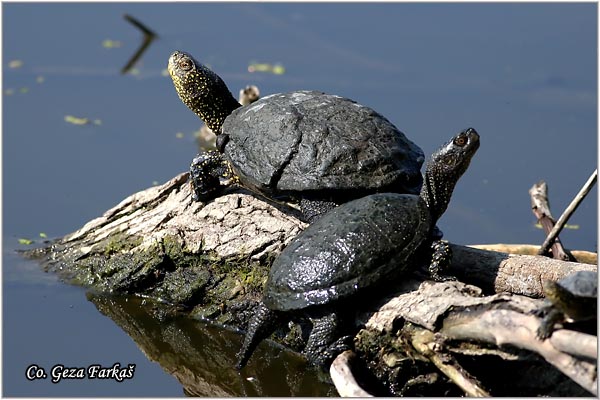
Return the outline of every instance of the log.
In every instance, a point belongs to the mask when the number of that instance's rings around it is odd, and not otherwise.
[[[47,243],[37,249],[26,251],[24,255],[37,258],[45,270],[56,273],[69,282],[93,288],[96,292],[133,295],[151,300],[154,308],[160,302],[172,312],[226,326],[234,330],[243,330],[261,294],[272,260],[306,226],[294,205],[270,201],[240,188],[234,188],[206,204],[191,201],[191,189],[185,172],[165,183],[134,194],[71,234]],[[458,309],[478,309],[492,312],[501,302],[508,309],[518,307],[524,296],[539,297],[543,295],[541,282],[545,279],[556,280],[578,270],[596,270],[595,266],[540,257],[516,255],[452,244],[453,257],[448,273],[455,275],[462,282],[447,282],[449,286],[424,282],[417,269],[413,277],[407,277],[385,300],[375,299],[357,314],[356,329],[364,327],[354,339],[360,359],[370,360],[369,368],[388,394],[451,395],[502,393],[492,381],[477,377],[463,358],[466,349],[446,348],[446,340],[467,341],[440,329],[443,320]],[[399,335],[410,335],[418,328],[443,336],[443,356],[411,348],[408,358],[420,361],[410,366],[390,348],[398,348]],[[588,364],[578,363],[581,371],[577,378],[582,391],[544,369],[548,383],[560,383],[555,390],[541,383],[529,392],[512,392],[536,395],[585,395],[593,386],[588,378]],[[281,328],[273,335],[276,340],[296,350],[302,349],[305,338],[301,328],[309,322],[300,317],[298,322]],[[467,340],[475,339],[488,344],[475,346],[480,353],[531,363],[527,357],[494,347],[492,342],[473,336]],[[557,351],[573,359],[596,353],[588,347],[566,350],[557,345]],[[428,286],[446,289],[439,294],[423,290]],[[439,368],[446,359],[454,359],[452,368]],[[537,369],[545,362],[543,355],[533,363]],[[399,373],[399,365],[406,366],[407,372]],[[528,352],[536,353],[538,347],[529,347]],[[462,295],[448,296],[457,289]],[[459,390],[452,379],[461,381]],[[411,330],[398,329],[399,323]]]
[[[415,350],[432,360],[434,364],[469,396],[506,395],[499,392],[506,383],[499,380],[474,379],[477,369],[469,373],[453,359],[467,348],[469,357],[482,360],[501,351],[506,365],[524,358],[523,352],[513,349],[523,349],[538,355],[564,375],[555,379],[556,386],[543,388],[544,395],[557,395],[566,393],[580,393],[564,377],[568,378],[590,393],[595,394],[597,390],[597,337],[574,331],[559,330],[547,340],[541,341],[535,336],[541,320],[532,313],[543,304],[541,300],[509,293],[481,296],[481,289],[456,281],[444,282],[411,281],[403,283],[401,294],[392,296],[362,315],[363,332],[358,335],[370,337],[374,334],[389,338],[379,345],[380,351],[376,354],[359,340],[358,344],[359,354],[380,366],[385,365],[392,354],[402,351],[409,354]],[[392,375],[395,366],[383,369],[385,374]],[[399,338],[410,337],[410,341],[402,340],[402,347],[398,346]],[[470,362],[481,367],[486,361]],[[545,370],[544,374],[552,375],[552,370]],[[516,384],[513,394],[520,392]]]

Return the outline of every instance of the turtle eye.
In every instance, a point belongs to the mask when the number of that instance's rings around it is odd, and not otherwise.
[[[179,61],[179,67],[184,70],[187,71],[191,70],[192,68],[192,63],[189,59],[185,58]]]
[[[466,135],[461,134],[456,137],[453,142],[454,144],[460,147],[464,147],[467,144],[468,140],[466,136]]]

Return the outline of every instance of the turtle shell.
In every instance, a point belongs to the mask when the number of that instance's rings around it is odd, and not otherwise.
[[[230,136],[224,152],[243,184],[274,197],[278,195],[293,195],[300,191],[305,198],[311,191],[319,197],[325,193],[332,198],[338,195],[346,200],[375,192],[393,192],[418,194],[422,183],[420,170],[424,159],[423,151],[383,116],[371,109],[348,99],[315,91],[298,91],[289,93],[267,96],[249,105],[234,110],[223,123],[222,132]]]
[[[547,300],[551,303],[550,307],[555,309],[564,314],[565,318],[572,321],[586,320],[597,315],[597,272],[591,271],[578,271],[563,278],[557,282],[553,282],[549,281],[544,288]]]
[[[263,302],[270,309],[285,311],[305,308],[314,305],[320,305],[351,296],[359,291],[384,281],[394,279],[409,266],[411,257],[419,247],[429,236],[431,223],[430,214],[424,201],[419,196],[391,193],[370,195],[344,204],[334,209],[312,224],[284,249],[272,265],[263,296]]]
[[[579,271],[565,277],[557,282],[557,285],[565,291],[578,298],[597,298],[597,293],[598,279],[597,272],[591,271]]]

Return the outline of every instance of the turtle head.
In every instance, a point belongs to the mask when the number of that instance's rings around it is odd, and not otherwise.
[[[432,217],[433,224],[435,224],[447,208],[455,186],[457,182],[469,166],[470,162],[480,145],[479,135],[473,128],[469,128],[454,136],[449,142],[445,144],[432,155],[426,167],[423,186],[421,192],[421,196],[428,206]]]
[[[207,126],[217,134],[221,134],[221,127],[226,117],[240,105],[235,99],[223,81],[218,75],[185,52],[175,51],[170,57],[168,63],[168,70],[178,94],[183,103],[202,119]]]

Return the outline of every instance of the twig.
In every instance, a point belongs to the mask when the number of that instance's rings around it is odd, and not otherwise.
[[[150,45],[158,36],[158,35],[148,28],[142,23],[133,17],[125,13],[124,18],[129,22],[142,31],[143,35],[143,42],[133,55],[128,61],[121,71],[122,74],[125,74],[130,71]]]
[[[556,222],[551,213],[548,196],[548,184],[544,181],[540,181],[532,186],[529,190],[532,211],[540,224],[541,224],[546,236],[551,232]],[[566,252],[558,236],[551,246],[553,258],[568,261],[576,261],[571,255]]]
[[[330,367],[330,376],[338,392],[341,397],[374,397],[372,395],[361,388],[354,377],[350,367],[350,363],[355,354],[352,350],[347,350],[337,356],[334,360]]]
[[[434,334],[430,331],[423,329],[417,328],[412,336],[412,346],[420,353],[431,360],[438,369],[443,373],[459,387],[470,397],[490,397],[489,393],[481,387],[481,385],[476,379],[463,369],[453,357],[446,353],[440,353],[440,345],[436,343]]]
[[[455,340],[479,340],[499,346],[510,345],[529,350],[540,354],[544,359],[582,387],[592,393],[596,393],[597,389],[596,370],[596,361],[590,362],[575,358],[569,354],[564,353],[554,346],[552,338],[542,341],[536,339],[536,332],[541,322],[536,316],[523,314],[515,310],[503,309],[492,309],[475,313],[453,312],[445,320],[441,333]],[[575,332],[571,332],[571,338],[586,346],[590,346],[590,341],[580,339],[590,336]],[[591,354],[592,349],[583,349],[578,345],[577,353]]]
[[[127,14],[124,14],[123,17],[129,22],[135,26],[143,32],[145,36],[157,37],[158,35],[141,22],[135,18]]]
[[[565,210],[548,236],[542,245],[538,253],[539,255],[546,253],[553,242],[563,228],[570,217],[575,211],[579,205],[589,192],[597,180],[597,169],[596,169],[573,200]]]

